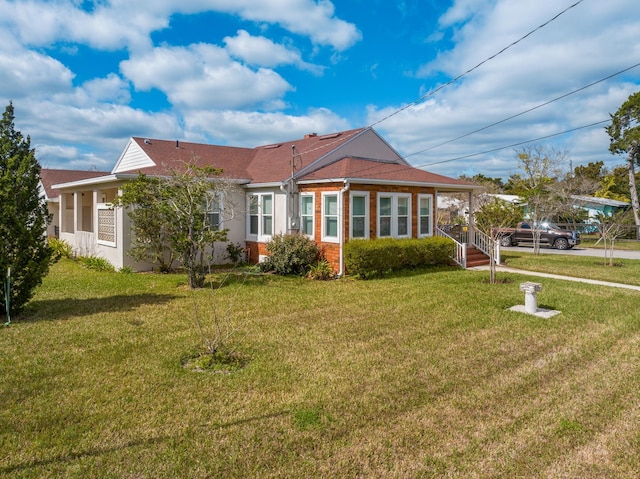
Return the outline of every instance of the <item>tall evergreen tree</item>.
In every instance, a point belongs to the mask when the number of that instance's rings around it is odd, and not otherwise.
[[[46,243],[46,229],[49,218],[46,203],[39,190],[40,166],[30,145],[30,136],[25,137],[14,128],[14,110],[13,103],[8,104],[0,122],[0,274],[5,285],[9,268],[11,275],[9,300],[10,299],[10,314],[18,313],[32,297],[36,288],[48,271],[52,256],[52,250]],[[2,305],[7,304],[6,288],[2,288],[0,295]],[[0,313],[4,312],[5,308],[0,306]]]
[[[605,128],[610,137],[610,145],[609,149],[612,154],[627,154],[629,159],[627,160],[630,196],[636,229],[636,238],[640,240],[640,203],[635,178],[635,167],[640,161],[640,91],[629,96],[629,97],[611,117],[611,125]]]

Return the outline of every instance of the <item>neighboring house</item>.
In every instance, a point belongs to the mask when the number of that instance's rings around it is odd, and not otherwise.
[[[210,214],[220,215],[230,243],[239,244],[246,249],[248,262],[258,262],[267,254],[266,245],[276,233],[299,232],[311,237],[320,247],[336,272],[344,273],[343,244],[351,239],[428,237],[435,233],[435,198],[439,192],[466,192],[470,196],[475,187],[467,182],[431,173],[412,167],[371,127],[324,135],[310,134],[301,139],[252,148],[233,147],[139,138],[131,138],[110,174],[95,178],[73,181],[55,185],[60,191],[60,238],[69,242],[79,254],[102,256],[118,268],[129,267],[135,270],[149,270],[153,265],[138,263],[126,255],[131,244],[129,216],[120,208],[113,209],[110,205],[124,183],[142,173],[148,175],[166,175],[188,162],[222,169],[221,179],[237,185],[236,192],[227,192],[220,202],[220,210]],[[216,247],[218,262],[224,261],[225,247]]]
[[[39,186],[41,195],[46,201],[51,220],[47,228],[47,236],[52,237],[59,237],[59,199],[60,191],[52,185],[63,183],[70,182],[107,175],[109,172],[93,171],[71,170],[52,169],[41,168]]]
[[[611,216],[619,211],[627,209],[630,207],[630,203],[621,201],[597,197],[573,195],[571,197],[575,202],[576,205],[584,209],[588,212],[588,222],[597,222],[600,214]]]

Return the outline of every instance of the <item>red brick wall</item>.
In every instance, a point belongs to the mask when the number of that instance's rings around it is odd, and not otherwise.
[[[369,228],[370,239],[376,238],[377,228],[377,193],[409,193],[413,196],[411,201],[412,223],[412,237],[418,237],[418,194],[432,194],[434,198],[432,219],[435,223],[435,189],[410,186],[359,185],[351,185],[350,189],[343,194],[342,202],[344,211],[342,224],[343,242],[349,241],[349,228],[350,206],[349,197],[350,191],[365,191],[370,193],[369,198],[370,223]],[[315,229],[314,234],[315,240],[336,273],[340,271],[340,247],[339,243],[322,242],[322,192],[339,191],[345,186],[341,183],[332,184],[300,185],[300,192],[309,193],[314,193],[315,217]],[[266,244],[246,241],[248,253],[248,262],[257,263],[260,255],[267,255]]]

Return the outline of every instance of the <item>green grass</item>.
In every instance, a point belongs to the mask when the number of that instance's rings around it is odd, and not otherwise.
[[[181,367],[181,359],[201,343],[193,320],[195,310],[211,328],[211,291],[189,291],[182,275],[98,273],[64,260],[55,265],[24,315],[0,331],[0,474],[4,477],[111,477],[115,478],[162,477],[402,477],[560,477],[605,478],[635,477],[640,469],[640,318],[638,292],[545,279],[538,305],[563,311],[550,320],[508,311],[509,306],[524,303],[518,284],[531,278],[501,272],[505,283],[490,285],[487,273],[449,269],[416,273],[369,281],[342,280],[325,282],[270,276],[231,277],[215,294],[215,308],[234,330],[233,347],[251,359],[244,369],[228,374],[193,372]]]
[[[578,247],[604,249],[604,244],[602,240],[595,236],[590,235],[588,236],[582,235],[581,239],[581,243]],[[619,239],[615,241],[615,249],[625,250],[636,251],[640,250],[640,241],[636,240],[628,239]]]
[[[614,258],[613,267],[609,263],[609,259],[604,259],[604,251],[602,257],[597,257],[548,254],[542,253],[535,255],[530,252],[516,252],[510,251],[501,253],[501,260],[504,264],[520,269],[531,271],[565,275],[640,286],[640,260]]]

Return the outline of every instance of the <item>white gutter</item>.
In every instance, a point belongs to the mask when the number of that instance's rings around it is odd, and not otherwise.
[[[349,180],[345,180],[344,183],[345,186],[340,190],[340,195],[342,218],[340,230],[339,249],[339,269],[338,276],[343,276],[344,272],[344,256],[343,252],[344,240],[344,231],[342,231],[344,228],[344,194],[350,189],[350,185]]]

